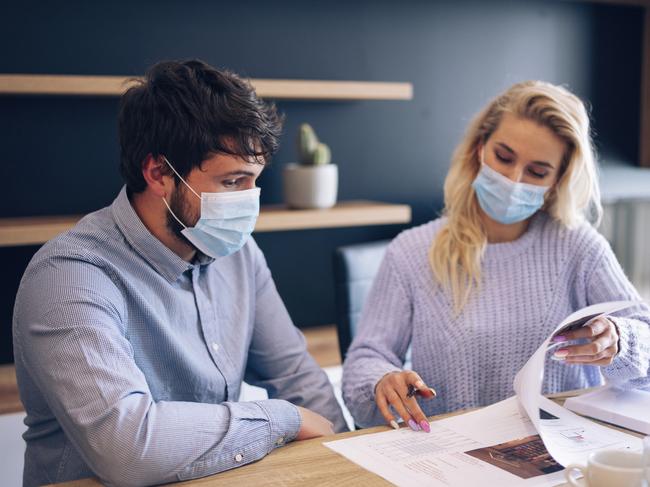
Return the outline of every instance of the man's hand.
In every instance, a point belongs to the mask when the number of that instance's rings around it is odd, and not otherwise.
[[[613,322],[606,317],[600,317],[595,319],[585,326],[576,330],[554,337],[554,343],[584,338],[589,339],[589,343],[581,345],[575,345],[559,348],[554,354],[555,358],[563,359],[567,364],[579,364],[605,366],[610,365],[618,352],[618,344],[619,336],[618,331]]]
[[[296,438],[296,440],[303,440],[318,437],[332,435],[334,434],[333,425],[331,422],[322,416],[308,409],[297,406],[299,412],[302,420],[300,429]]]

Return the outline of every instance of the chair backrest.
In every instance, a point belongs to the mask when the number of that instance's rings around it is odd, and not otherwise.
[[[342,360],[344,360],[348,349],[354,336],[358,320],[364,303],[380,265],[390,240],[380,241],[339,247],[335,252],[334,259],[334,272],[336,291],[336,301],[337,327],[340,351]]]
[[[24,423],[25,412],[0,414],[0,452],[3,452],[0,458],[0,470],[2,473],[0,484],[4,487],[19,487],[23,485],[23,473],[24,457],[26,445],[22,435],[27,429]]]

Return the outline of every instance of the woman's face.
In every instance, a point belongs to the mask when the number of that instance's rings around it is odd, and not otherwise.
[[[560,167],[566,148],[566,143],[548,128],[528,119],[521,118],[509,113],[505,113],[499,125],[487,141],[484,147],[483,160],[486,165],[513,181],[543,186],[552,186],[558,180]]]

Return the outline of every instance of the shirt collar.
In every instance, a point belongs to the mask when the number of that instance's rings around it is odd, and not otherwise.
[[[194,265],[184,260],[166,246],[147,229],[133,208],[127,194],[126,186],[124,186],[112,204],[111,209],[113,217],[118,227],[131,247],[159,273],[170,282],[175,282],[186,271],[194,268]],[[196,259],[197,265],[206,265],[215,260],[198,252]]]

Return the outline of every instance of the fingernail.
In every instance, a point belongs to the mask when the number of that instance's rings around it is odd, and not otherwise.
[[[567,340],[566,336],[562,335],[557,335],[559,336],[555,336],[552,341],[555,343],[558,343],[567,341]]]
[[[415,382],[415,385],[418,389],[421,388],[425,387],[425,384],[420,380],[419,380]]]
[[[568,350],[564,349],[557,350],[554,354],[555,357],[562,358],[566,357],[569,353]]]
[[[419,423],[422,429],[423,430],[428,433],[430,433],[430,426],[428,422],[429,421],[423,420]]]
[[[413,431],[419,431],[419,429],[420,429],[418,425],[413,419],[409,419],[408,424]]]
[[[391,420],[390,422],[390,426],[394,429],[396,430],[399,429],[399,425],[398,424],[395,420]]]

